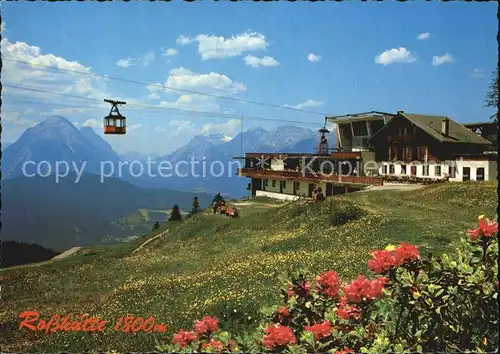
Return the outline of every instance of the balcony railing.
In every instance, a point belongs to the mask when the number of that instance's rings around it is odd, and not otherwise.
[[[382,178],[377,177],[355,176],[349,176],[334,174],[328,174],[294,171],[279,171],[260,169],[244,168],[242,169],[238,169],[238,175],[240,176],[260,178],[279,179],[307,180],[322,181],[334,183],[347,183],[367,185],[374,185],[379,186],[384,184]]]

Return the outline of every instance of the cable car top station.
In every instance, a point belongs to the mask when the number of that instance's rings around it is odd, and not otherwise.
[[[121,115],[118,109],[118,104],[127,104],[123,101],[117,101],[106,99],[104,99],[104,103],[105,102],[112,104],[112,106],[109,115],[104,118],[104,134],[126,134],[126,117]]]

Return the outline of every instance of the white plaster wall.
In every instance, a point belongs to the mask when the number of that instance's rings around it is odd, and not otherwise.
[[[477,180],[477,168],[484,167],[484,180],[491,180],[490,175],[491,161],[466,161],[456,160],[457,170],[457,177],[452,181],[462,181],[463,175],[463,167],[470,167],[470,180]]]
[[[463,175],[463,167],[470,167],[470,179],[475,181],[477,168],[484,168],[485,174],[485,180],[495,180],[497,175],[496,171],[497,161],[477,161],[458,160],[454,161],[447,161],[436,163],[428,163],[429,168],[428,175],[423,175],[423,165],[420,163],[406,164],[406,173],[402,174],[402,163],[396,163],[382,162],[379,169],[379,174],[384,175],[384,169],[383,166],[387,164],[387,172],[385,175],[392,176],[411,176],[411,166],[417,166],[416,177],[436,179],[444,178],[445,174],[449,173],[449,166],[456,165],[456,174],[454,178],[450,178],[450,181],[462,181]],[[435,175],[435,166],[441,166],[441,175]],[[389,173],[389,165],[394,164],[394,174]]]

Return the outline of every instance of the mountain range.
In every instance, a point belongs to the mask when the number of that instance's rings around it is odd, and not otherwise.
[[[86,162],[84,173],[100,174],[102,161],[108,161],[104,168],[106,179],[113,177],[122,179],[142,188],[165,188],[184,191],[205,191],[209,193],[220,193],[234,197],[245,196],[248,180],[236,176],[237,164],[243,162],[232,159],[247,152],[283,152],[288,153],[299,152],[310,153],[314,151],[319,138],[316,132],[296,126],[281,126],[274,130],[269,131],[262,128],[253,128],[238,134],[233,138],[220,134],[198,135],[194,137],[184,145],[171,153],[157,157],[132,151],[120,156],[113,149],[109,143],[89,127],[76,128],[69,120],[63,117],[51,117],[39,124],[26,130],[17,141],[13,142],[3,151],[2,166],[2,179],[6,179],[23,176],[23,164],[27,161],[48,161],[53,167],[56,161],[67,161],[70,165],[70,169],[75,169],[71,164],[80,167]],[[134,175],[127,166],[119,173],[117,166],[119,161],[147,161],[149,157],[153,162],[150,174]],[[161,175],[158,167],[162,161],[170,163],[172,176]],[[193,168],[186,163],[192,160],[196,161]],[[34,165],[26,167],[34,174]],[[213,174],[209,171],[213,164]],[[42,173],[49,172],[41,168]],[[206,173],[202,172],[205,164]]]
[[[158,177],[150,178],[146,176],[140,179],[129,179],[125,177],[130,182],[143,187],[158,188],[168,183],[169,188],[184,190],[203,190],[210,193],[220,193],[240,198],[246,194],[247,179],[235,176],[239,164],[243,167],[244,162],[240,160],[235,160],[234,157],[243,157],[246,152],[257,152],[314,153],[319,139],[317,133],[310,130],[294,126],[281,126],[274,130],[268,131],[262,128],[253,128],[238,134],[229,141],[223,135],[215,134],[206,136],[198,135],[191,139],[187,144],[173,152],[155,159],[157,166],[161,161],[168,162],[173,166],[180,161],[196,161],[193,168],[184,163],[178,165],[179,177],[170,177],[166,178]],[[207,173],[203,175],[203,164],[205,164]],[[213,166],[214,173],[210,173],[210,166]],[[180,177],[183,173],[187,177]]]

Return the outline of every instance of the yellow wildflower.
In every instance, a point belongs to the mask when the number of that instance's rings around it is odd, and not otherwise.
[[[394,245],[390,244],[385,248],[385,250],[390,251],[396,250],[395,249],[396,247]]]

